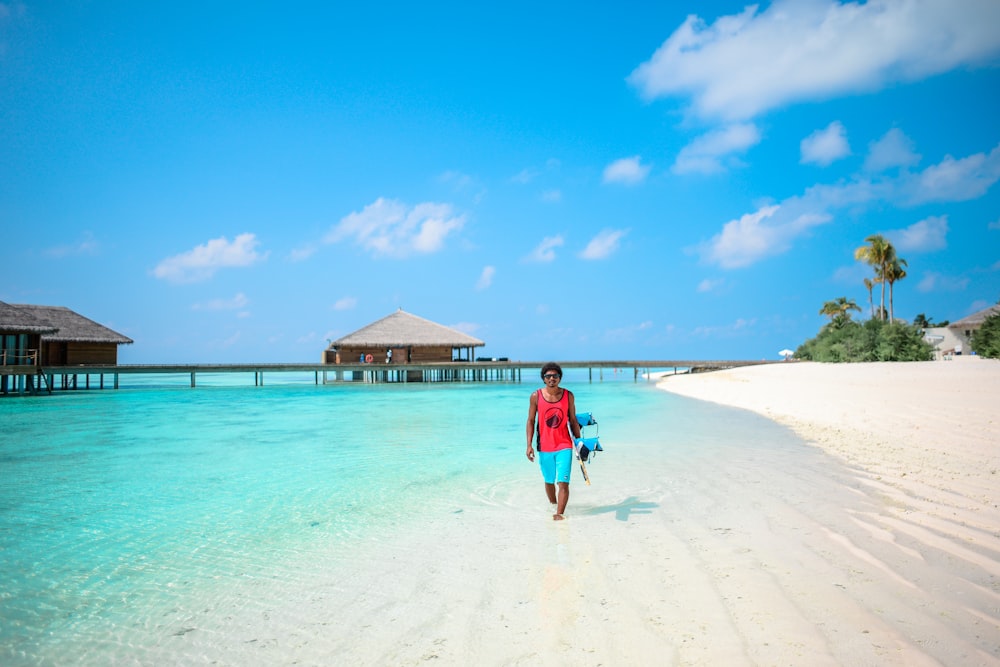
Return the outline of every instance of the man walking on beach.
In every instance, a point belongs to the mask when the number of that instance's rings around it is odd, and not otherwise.
[[[539,463],[545,485],[545,491],[550,503],[555,507],[554,520],[562,520],[569,496],[569,485],[573,456],[573,438],[581,438],[581,430],[576,418],[575,400],[572,392],[559,386],[562,378],[562,368],[552,361],[542,366],[541,375],[545,386],[531,394],[526,427],[527,447],[526,455],[530,462],[535,460],[534,437],[537,432],[537,440]]]

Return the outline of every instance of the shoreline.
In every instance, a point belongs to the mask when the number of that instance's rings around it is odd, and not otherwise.
[[[657,387],[673,394],[750,411],[789,428],[805,441],[843,464],[857,479],[847,480],[876,510],[853,516],[853,523],[866,524],[864,539],[842,535],[850,526],[821,520],[831,552],[843,548],[842,563],[855,557],[881,571],[907,605],[890,624],[892,635],[884,638],[909,652],[897,654],[901,664],[934,664],[941,654],[921,648],[927,643],[914,621],[930,608],[938,608],[943,617],[951,604],[967,615],[967,629],[956,623],[934,634],[951,637],[953,664],[993,664],[1000,659],[1000,424],[1000,361],[958,356],[954,361],[895,363],[833,364],[794,362],[664,378]],[[855,600],[874,613],[878,604],[863,597]],[[988,651],[986,655],[973,649],[977,644]]]
[[[754,412],[792,429],[803,439],[873,478],[907,489],[924,486],[942,493],[967,497],[970,507],[996,510],[1000,499],[1000,414],[1000,361],[960,356],[951,362],[828,364],[805,362],[739,368],[694,375],[678,375],[661,380],[656,387],[672,393]]]
[[[310,425],[310,416],[328,417],[331,402],[313,391],[272,414],[228,392],[212,392],[192,402],[189,392],[164,392],[169,411],[141,426],[123,399],[116,416],[87,409],[88,418],[131,442],[162,433],[163,422],[178,424],[169,457],[154,456],[159,477],[193,483],[175,499],[149,488],[157,502],[110,503],[121,519],[105,526],[104,512],[93,513],[95,528],[115,528],[122,544],[156,547],[143,559],[122,552],[95,571],[92,564],[111,543],[53,522],[56,529],[26,533],[38,552],[93,554],[77,570],[100,574],[102,601],[64,626],[59,617],[0,646],[10,664],[60,663],[79,655],[81,664],[186,662],[326,664],[347,658],[359,665],[469,664],[862,665],[991,665],[1000,663],[1000,529],[990,470],[997,444],[992,421],[1000,366],[977,360],[923,365],[828,366],[792,363],[665,378],[661,383],[706,400],[663,395],[655,386],[572,386],[583,408],[596,411],[606,451],[591,468],[592,487],[575,474],[566,521],[553,522],[536,466],[523,457],[523,388],[496,386],[488,413],[476,422],[481,454],[473,455],[450,421],[436,418],[444,407],[473,415],[481,393],[460,391],[441,404],[433,391],[415,394],[404,424],[386,428],[382,418],[396,397],[382,392],[337,405],[346,414],[370,415],[337,433],[336,442],[363,443],[378,432],[382,446],[345,455]],[[951,406],[943,419],[907,392],[929,382],[940,391],[957,382],[962,408],[933,396],[933,406]],[[89,597],[92,577],[67,580],[52,598],[63,609]],[[179,499],[211,487],[220,491],[208,508],[190,507]],[[223,457],[217,472],[210,465],[221,441],[253,457]],[[962,432],[935,447],[935,432],[958,420]],[[176,472],[192,469],[191,460],[208,466],[192,478]],[[219,414],[227,414],[226,434],[212,433]],[[134,478],[130,465],[114,465],[126,481]],[[34,485],[7,492],[30,498]],[[24,432],[45,425],[33,414]],[[85,475],[104,479],[102,463]],[[221,479],[254,480],[227,488]],[[181,532],[160,532],[170,519]],[[61,517],[64,504],[54,504],[51,517]],[[188,431],[206,434],[198,447]],[[793,431],[774,415],[799,424]]]

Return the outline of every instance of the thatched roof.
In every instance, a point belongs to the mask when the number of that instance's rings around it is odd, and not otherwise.
[[[25,305],[14,305],[16,309],[30,314],[35,320],[43,323],[49,327],[48,333],[43,333],[42,340],[56,342],[77,342],[98,343],[131,344],[133,340],[85,317],[65,307],[53,306]]]
[[[987,318],[995,314],[1000,314],[1000,303],[983,310],[970,315],[957,321],[953,322],[948,325],[949,329],[969,330],[978,329]]]
[[[352,333],[332,342],[330,347],[402,347],[406,346],[421,347],[441,346],[457,348],[485,346],[484,342],[454,329],[433,322],[406,312],[401,309],[396,312]]]
[[[22,308],[0,301],[0,332],[11,333],[27,333],[38,334],[55,332],[56,328],[48,324]]]

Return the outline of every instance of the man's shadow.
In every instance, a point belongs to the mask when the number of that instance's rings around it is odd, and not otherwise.
[[[583,513],[590,515],[594,515],[614,512],[618,521],[628,521],[631,514],[648,514],[652,513],[652,509],[658,507],[658,503],[646,501],[640,501],[637,497],[631,496],[616,504],[591,508]]]

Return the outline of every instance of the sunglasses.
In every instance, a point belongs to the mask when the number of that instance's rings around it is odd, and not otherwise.
[[[561,377],[557,374],[550,373],[548,374],[543,375],[543,379],[547,380],[552,379],[557,379]]]

